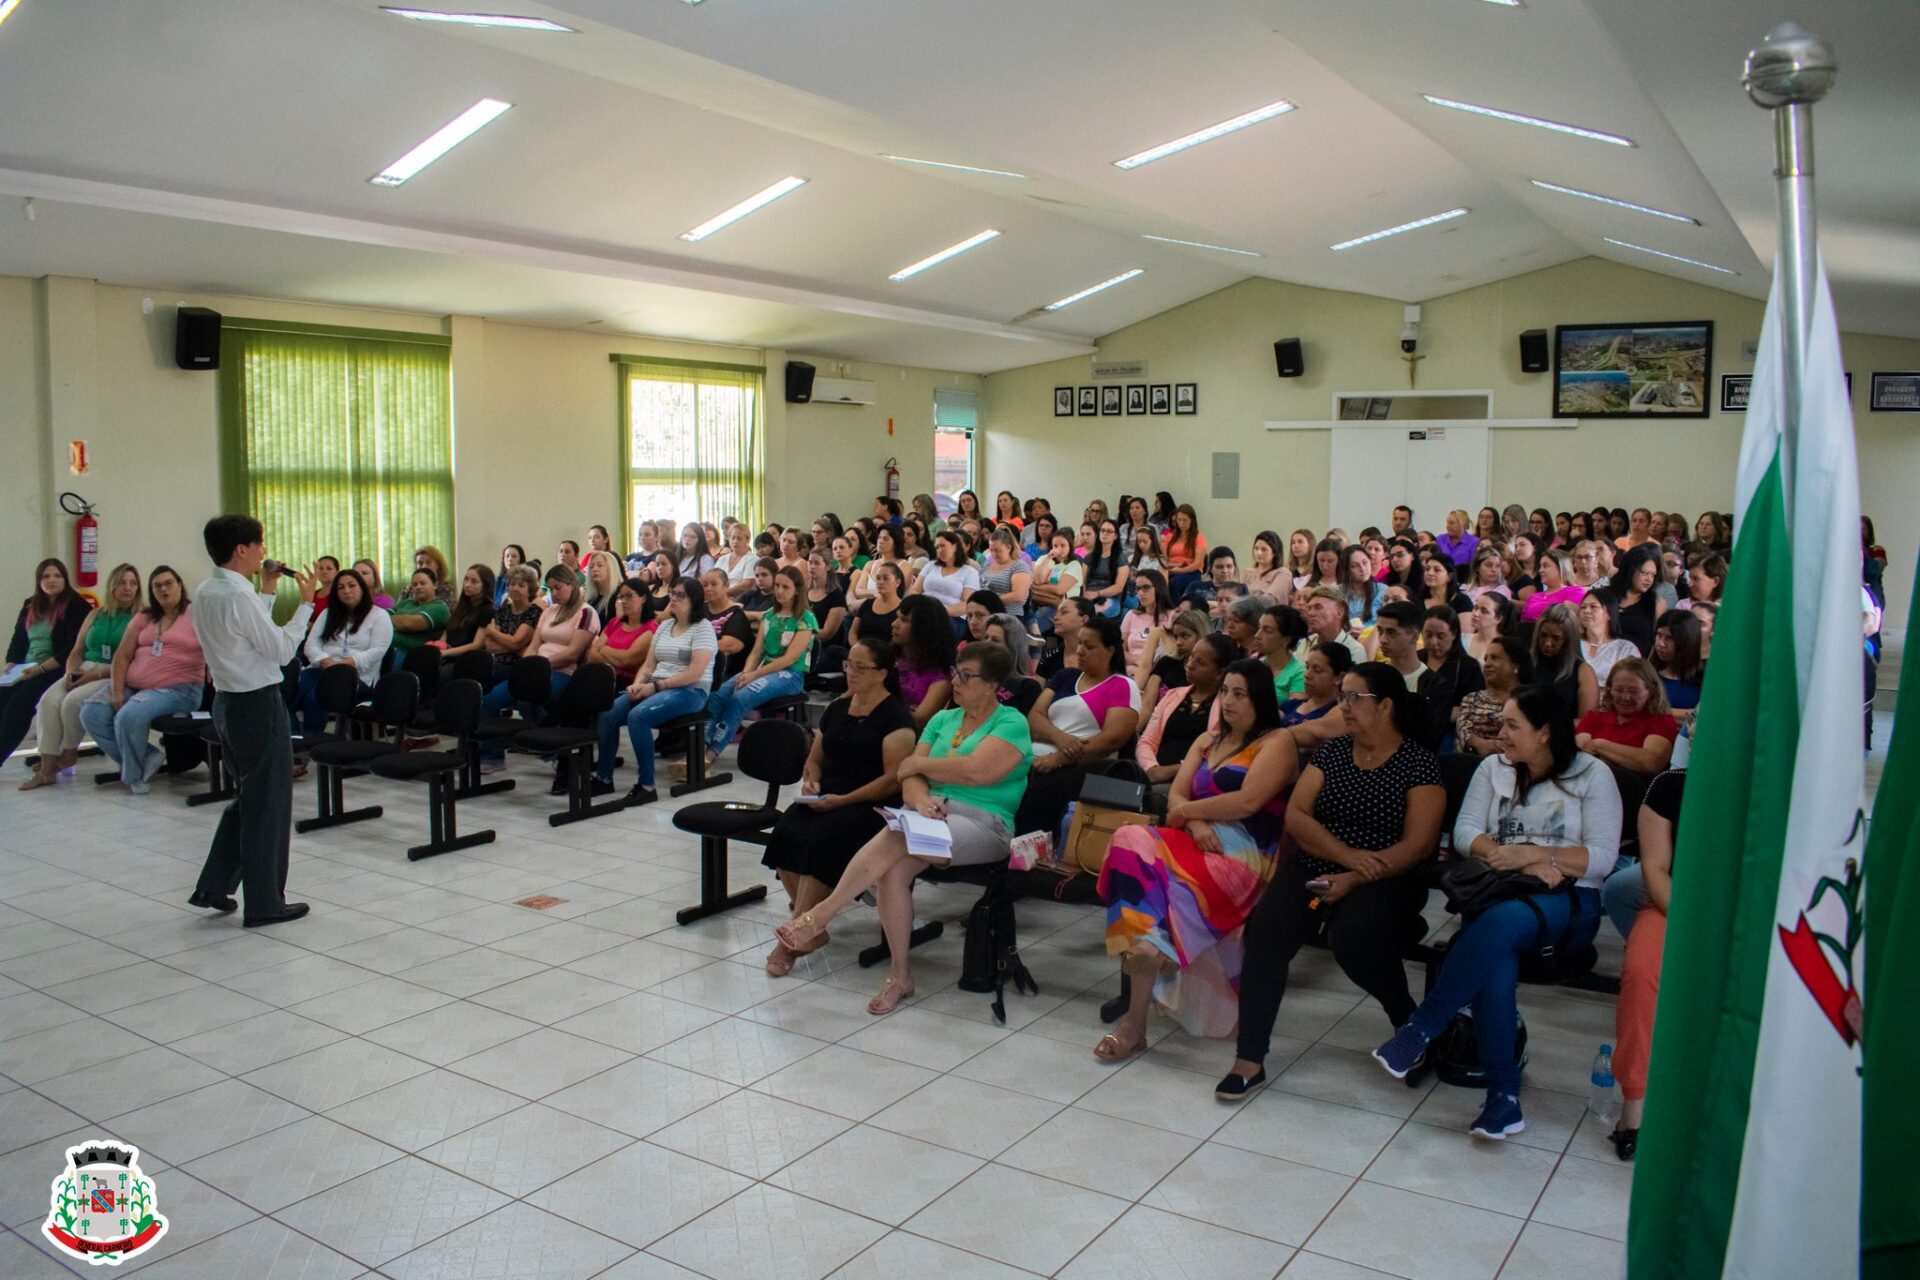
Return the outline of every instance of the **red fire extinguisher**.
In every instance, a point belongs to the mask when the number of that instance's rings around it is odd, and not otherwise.
[[[94,508],[74,493],[64,491],[59,498],[62,510],[76,517],[74,551],[74,584],[79,587],[92,587],[98,582],[99,568],[99,522],[94,513]]]
[[[884,465],[885,495],[890,499],[899,500],[901,492],[900,473],[895,458],[890,457]]]

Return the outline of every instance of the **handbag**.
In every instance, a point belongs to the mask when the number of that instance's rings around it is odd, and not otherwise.
[[[1449,910],[1470,920],[1503,901],[1553,891],[1541,879],[1526,872],[1497,869],[1478,857],[1466,856],[1451,863],[1440,873],[1439,882]]]
[[[1066,875],[1082,872],[1097,876],[1101,870],[1113,836],[1122,827],[1129,825],[1152,825],[1157,819],[1149,812],[1108,807],[1104,804],[1091,801],[1084,794],[1076,806],[1056,869]]]

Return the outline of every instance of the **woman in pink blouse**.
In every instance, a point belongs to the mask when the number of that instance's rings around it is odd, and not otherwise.
[[[114,655],[111,680],[81,708],[81,722],[91,737],[120,768],[122,779],[133,794],[146,794],[165,754],[150,745],[151,724],[160,716],[189,714],[200,705],[207,673],[204,655],[193,625],[187,589],[175,571],[163,565],[152,570],[148,584],[149,607],[131,621]]]

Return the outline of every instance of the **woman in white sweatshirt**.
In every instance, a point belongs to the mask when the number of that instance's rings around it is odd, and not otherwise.
[[[326,715],[319,698],[319,674],[328,667],[345,664],[355,667],[361,692],[367,694],[377,680],[394,635],[389,613],[374,606],[371,591],[356,569],[343,569],[336,577],[327,610],[310,631],[302,649],[308,665],[300,676],[300,696],[304,731],[315,734],[324,730]]]

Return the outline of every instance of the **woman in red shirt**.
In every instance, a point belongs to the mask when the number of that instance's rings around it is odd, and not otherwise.
[[[1577,747],[1607,762],[1651,778],[1668,768],[1680,727],[1672,715],[1662,681],[1649,663],[1640,658],[1625,658],[1613,663],[1600,706],[1581,717],[1576,726]]]

